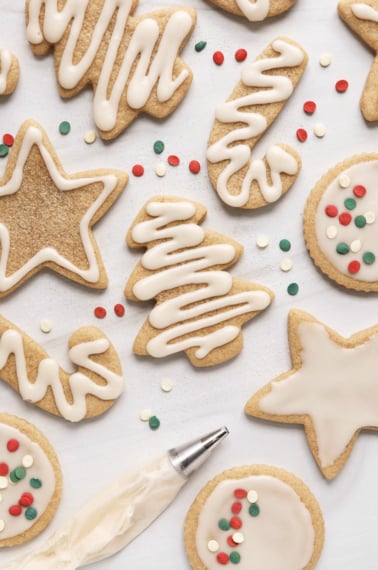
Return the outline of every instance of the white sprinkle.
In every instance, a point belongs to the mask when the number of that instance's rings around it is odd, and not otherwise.
[[[362,246],[362,244],[360,240],[353,240],[350,246],[350,250],[354,253],[355,253],[359,252]]]
[[[219,543],[215,540],[210,540],[207,545],[209,551],[214,553],[218,551],[219,549]]]
[[[367,224],[372,224],[375,222],[376,218],[376,216],[374,212],[373,211],[369,211],[364,214],[366,221]]]
[[[254,490],[250,490],[247,495],[247,499],[249,503],[254,504],[258,501],[258,493]]]
[[[158,177],[162,177],[165,176],[166,172],[167,169],[165,164],[163,163],[157,163],[155,167],[155,172]]]
[[[52,328],[52,322],[48,319],[43,319],[40,323],[40,329],[42,332],[47,334],[51,332]]]
[[[4,520],[1,520],[0,518],[0,532],[2,532],[5,528],[5,524]]]
[[[332,59],[331,54],[327,53],[323,53],[320,57],[319,62],[322,67],[328,67],[331,63]]]
[[[256,243],[257,247],[262,249],[266,248],[269,244],[269,238],[267,235],[263,234],[258,234],[256,238]]]
[[[9,483],[8,477],[0,476],[0,489],[6,489],[8,487]]]
[[[84,141],[88,144],[92,144],[96,141],[97,137],[96,133],[94,130],[90,130],[86,132],[84,136]]]
[[[318,123],[314,126],[313,131],[316,137],[321,138],[322,138],[325,136],[326,132],[326,128],[323,123]]]
[[[140,420],[145,422],[148,421],[153,414],[151,409],[144,409],[140,411],[139,416]]]
[[[162,391],[165,392],[169,392],[173,389],[174,385],[171,379],[167,377],[166,377],[162,379],[160,385]]]
[[[348,175],[344,174],[341,174],[338,179],[338,183],[340,187],[340,188],[345,189],[349,187],[351,183],[351,181]]]
[[[291,270],[293,266],[293,264],[292,260],[288,258],[283,258],[280,264],[280,268],[283,272],[287,272]]]
[[[245,538],[243,534],[244,533],[239,532],[235,532],[232,536],[233,541],[237,544],[240,544],[244,542]]]
[[[33,466],[34,462],[34,458],[30,455],[25,455],[22,459],[22,463],[23,467],[27,468],[27,469]]]
[[[338,233],[337,227],[333,225],[329,225],[326,230],[326,234],[329,239],[335,239]]]

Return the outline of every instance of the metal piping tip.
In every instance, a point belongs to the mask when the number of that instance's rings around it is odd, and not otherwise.
[[[229,433],[228,427],[224,426],[202,437],[177,447],[173,448],[168,451],[168,456],[173,466],[178,472],[186,477],[190,476],[195,471],[206,461],[209,456],[218,446]]]

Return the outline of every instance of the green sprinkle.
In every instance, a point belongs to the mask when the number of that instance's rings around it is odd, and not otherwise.
[[[62,121],[59,126],[59,130],[60,134],[65,135],[69,134],[71,127],[70,123],[67,121]]]
[[[239,564],[241,560],[241,556],[240,555],[237,551],[232,551],[229,557],[230,562],[234,564]]]
[[[11,471],[9,476],[11,481],[14,483],[18,483],[19,481],[19,480],[16,475],[15,470]]]
[[[36,489],[40,489],[42,486],[42,481],[40,479],[36,478],[31,478],[30,480],[30,484],[32,488]]]
[[[28,507],[25,512],[25,516],[27,520],[33,520],[37,517],[38,513],[36,509],[32,507]]]
[[[366,224],[366,220],[365,216],[361,215],[357,215],[354,221],[355,225],[359,228],[363,228]]]
[[[206,47],[207,43],[206,41],[199,41],[199,42],[195,44],[195,50],[196,52],[200,52]]]
[[[154,142],[153,149],[156,154],[160,154],[164,151],[165,147],[164,142],[160,140],[158,140]]]
[[[26,475],[26,471],[24,467],[20,466],[15,468],[14,472],[17,479],[20,480],[24,479]]]
[[[337,244],[336,248],[336,252],[342,255],[349,253],[350,249],[348,245],[344,242],[341,242]]]
[[[157,416],[151,416],[148,421],[149,421],[149,425],[150,429],[155,430],[157,430],[158,429],[160,425],[160,421]]]
[[[372,252],[368,251],[363,254],[363,260],[365,264],[370,265],[374,263],[375,261],[375,256]]]
[[[8,146],[4,144],[0,144],[0,157],[5,157],[7,156],[9,152],[9,148]]]
[[[255,517],[259,515],[260,514],[260,510],[258,505],[255,503],[254,503],[250,505],[249,510],[249,514],[253,517]]]
[[[291,245],[290,241],[286,239],[281,239],[279,243],[279,248],[280,246],[281,251],[286,252],[290,251],[291,247]]]
[[[288,285],[287,291],[289,295],[294,296],[298,293],[299,289],[299,285],[296,283],[294,282]]]
[[[218,521],[218,527],[222,530],[227,531],[230,529],[230,525],[228,520],[224,518],[223,518]]]
[[[355,209],[356,205],[356,200],[352,198],[346,198],[344,202],[345,207],[349,210],[351,210]]]

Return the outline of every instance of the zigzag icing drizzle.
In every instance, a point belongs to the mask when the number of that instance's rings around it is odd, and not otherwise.
[[[0,96],[6,92],[7,86],[8,75],[10,71],[12,62],[12,56],[10,52],[2,49],[0,52]]]

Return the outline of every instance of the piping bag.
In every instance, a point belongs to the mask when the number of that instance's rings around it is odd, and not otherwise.
[[[74,517],[60,528],[38,548],[26,555],[0,567],[1,570],[72,570],[101,560],[118,552],[150,525],[169,505],[194,471],[203,464],[210,454],[229,433],[225,426],[198,439],[170,450],[162,456],[128,471],[102,491],[79,510]]]

